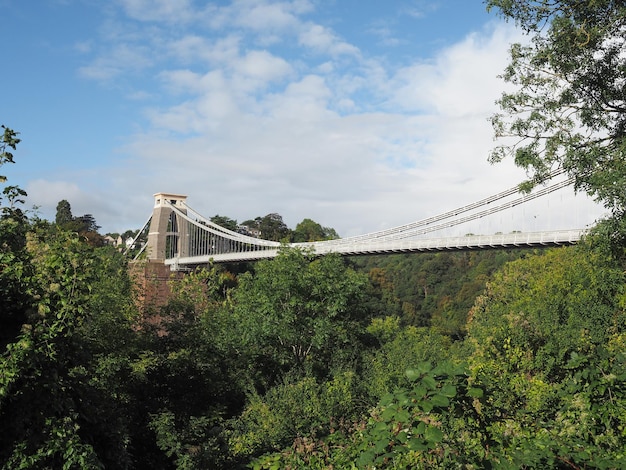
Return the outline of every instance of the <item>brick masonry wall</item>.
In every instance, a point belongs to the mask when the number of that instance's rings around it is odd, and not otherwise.
[[[174,272],[160,260],[145,260],[147,261],[131,262],[129,266],[130,275],[134,282],[136,290],[136,298],[142,312],[156,311],[161,306],[165,305],[170,297],[171,293],[171,281],[179,280],[184,276],[184,272]]]

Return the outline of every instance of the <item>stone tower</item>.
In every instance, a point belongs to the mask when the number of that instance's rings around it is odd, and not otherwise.
[[[183,195],[167,193],[154,193],[155,202],[147,242],[147,252],[149,260],[155,260],[164,261],[167,254],[183,257],[187,256],[188,249],[187,244],[186,224],[179,220],[169,204],[174,206],[186,215],[187,212],[185,203],[187,196]]]

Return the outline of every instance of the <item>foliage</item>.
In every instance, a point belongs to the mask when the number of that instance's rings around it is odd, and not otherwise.
[[[231,451],[234,455],[250,457],[265,452],[278,450],[296,439],[304,437],[313,438],[327,435],[334,423],[352,421],[361,411],[358,402],[359,393],[357,379],[353,372],[343,372],[326,381],[318,381],[312,377],[287,377],[285,381],[273,387],[263,396],[256,394],[251,395],[243,412],[229,424],[229,440]]]
[[[56,207],[56,211],[55,222],[58,226],[64,226],[72,222],[74,218],[71,209],[71,205],[66,199],[59,201]]]
[[[607,345],[623,337],[624,273],[607,250],[593,244],[573,248],[557,249],[508,264],[489,285],[488,290],[472,310],[469,326],[469,340],[474,348],[470,361],[473,378],[484,389],[488,399],[482,410],[483,419],[489,424],[490,437],[500,451],[500,460],[514,469],[526,464],[534,468],[558,467],[617,468],[624,450],[624,369],[623,352],[617,348],[607,349]]]
[[[262,457],[252,464],[252,468],[294,468],[296,463],[306,460],[308,468],[356,468],[363,469],[386,468],[447,468],[452,465],[461,468],[484,468],[486,453],[480,428],[480,421],[476,409],[483,390],[469,385],[465,371],[445,363],[435,368],[425,361],[406,371],[405,384],[382,398],[366,424],[348,429],[347,435],[340,431],[334,432],[322,442],[311,442],[308,449],[304,446],[294,446],[293,450]],[[459,426],[459,415],[464,426]],[[407,378],[409,386],[405,386]]]
[[[517,164],[531,173],[531,178],[523,187],[527,189],[540,182],[555,168],[563,168],[574,179],[576,187],[594,196],[620,216],[626,208],[626,200],[623,186],[626,173],[626,108],[624,88],[626,77],[625,35],[626,27],[626,7],[622,2],[611,0],[585,2],[570,0],[488,0],[488,9],[497,8],[505,18],[512,19],[533,36],[531,45],[514,44],[511,48],[511,61],[503,76],[504,80],[516,86],[516,91],[503,94],[499,102],[502,112],[493,116],[492,120],[496,136],[513,138],[495,149],[491,161],[499,161],[510,154]]]
[[[84,242],[69,234],[57,234],[52,236],[49,230],[40,229],[28,234],[27,250],[30,256],[31,276],[22,280],[34,310],[15,342],[10,343],[0,365],[2,372],[0,386],[0,430],[3,444],[0,457],[6,468],[25,467],[94,468],[106,465],[113,465],[123,468],[129,465],[124,426],[120,421],[114,402],[109,401],[108,390],[90,381],[90,356],[79,332],[89,320],[93,301],[100,298],[94,290],[100,275],[107,271],[101,266],[104,259],[99,257]]]
[[[381,345],[378,349],[364,353],[364,362],[368,365],[364,369],[364,382],[369,395],[377,401],[390,390],[394,390],[402,385],[405,380],[405,371],[415,364],[427,362],[435,364],[441,363],[450,358],[453,349],[450,338],[433,329],[413,326],[401,327],[398,317],[389,317],[385,318],[374,318],[367,330],[381,341]]]
[[[617,301],[623,297],[624,275],[619,266],[601,253],[577,247],[549,250],[545,253],[507,264],[488,286],[487,294],[478,300],[470,315],[471,319],[469,325],[471,339],[482,358],[492,360],[501,366],[514,363],[515,369],[531,374],[540,373],[551,379],[557,379],[571,352],[586,353],[592,345],[603,344],[618,325],[616,321],[621,314]]]
[[[238,228],[237,220],[227,217],[216,214],[215,216],[211,217],[210,221],[222,227],[232,231],[237,232]]]
[[[555,389],[555,398],[542,412],[529,408],[511,412],[506,416],[494,416],[491,406],[500,397],[495,390],[478,383],[465,369],[444,364],[433,368],[427,362],[405,371],[411,385],[401,387],[383,397],[367,423],[333,430],[321,440],[309,437],[295,439],[292,447],[257,458],[250,466],[256,469],[295,468],[384,468],[403,469],[426,468],[483,468],[506,469],[529,468],[596,468],[603,469],[624,468],[625,452],[626,357],[623,352],[624,334],[611,339],[608,348],[598,348],[593,355],[585,356],[573,353],[566,366],[570,373],[560,386]],[[546,416],[549,408],[552,415]]]
[[[502,458],[513,468],[525,465],[537,468],[561,467],[572,468],[597,468],[604,469],[623,468],[626,461],[626,432],[626,358],[623,351],[611,355],[604,347],[598,347],[588,355],[572,353],[565,367],[569,373],[556,390],[553,404],[554,412],[552,416],[547,415],[546,410],[538,410],[535,415],[550,416],[540,421],[526,419],[519,415],[515,422],[493,423],[494,435],[508,447]]]
[[[59,229],[78,233],[82,237],[92,246],[104,246],[104,238],[98,232],[99,228],[92,214],[85,214],[81,216],[73,216],[70,203],[66,200],[62,200],[57,204],[56,211],[55,223]]]
[[[318,223],[310,219],[306,218],[297,224],[291,238],[293,242],[310,242],[324,240],[337,239],[339,237],[334,229],[322,226]]]
[[[16,150],[17,146],[20,142],[20,139],[17,137],[19,133],[9,128],[2,124],[0,127],[3,131],[0,140],[0,167],[6,163],[14,163],[14,158],[13,154],[10,150]],[[0,183],[6,182],[6,176],[0,175]]]
[[[461,339],[465,334],[467,315],[477,296],[483,292],[488,277],[507,261],[525,256],[530,250],[500,250],[462,253],[413,254],[363,257],[355,258],[354,263],[360,269],[368,272],[373,289],[369,296],[370,308],[381,315],[394,315],[399,317],[404,325],[413,325],[419,327],[434,326],[440,331],[456,340]]]
[[[284,222],[282,216],[277,213],[270,213],[263,217],[257,217],[253,220],[248,220],[243,222],[242,225],[251,229],[257,230],[259,233],[259,237],[266,240],[279,241],[289,241],[291,235],[291,231]]]
[[[26,249],[26,234],[30,226],[26,215],[20,211],[8,211],[0,214],[0,350],[3,350],[6,344],[13,341],[19,332],[22,324],[26,322],[33,308],[33,300],[28,291],[28,281],[32,275],[32,267],[30,263],[30,255]]]
[[[358,339],[359,321],[363,321],[362,296],[365,278],[345,266],[339,255],[330,255],[317,259],[297,249],[282,249],[274,260],[257,262],[254,274],[246,273],[240,276],[238,289],[234,293],[234,316],[239,326],[242,343],[248,354],[254,358],[264,382],[270,384],[287,372],[293,369],[312,373],[319,377],[327,375],[333,366],[342,362],[341,351],[347,348],[353,350]]]
[[[138,337],[138,349],[132,359],[128,387],[131,398],[134,427],[132,433],[138,454],[146,456],[145,468],[232,468],[220,427],[225,419],[237,413],[243,405],[244,398],[237,375],[236,354],[230,348],[233,340],[231,336],[232,325],[223,307],[228,300],[228,292],[225,287],[231,277],[215,268],[197,270],[170,284],[174,293],[170,300],[156,312],[146,313]]]

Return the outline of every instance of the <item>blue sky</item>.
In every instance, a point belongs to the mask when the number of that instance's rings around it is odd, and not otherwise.
[[[15,164],[2,169],[11,184],[18,184],[29,193],[28,204],[38,206],[41,217],[53,219],[57,202],[67,198],[75,215],[92,213],[104,232],[139,228],[150,215],[154,193],[164,191],[189,195],[188,204],[206,216],[222,214],[240,221],[278,211],[290,227],[309,217],[348,236],[406,223],[466,204],[511,187],[524,177],[509,161],[493,166],[487,163],[488,151],[494,144],[487,117],[497,110],[494,103],[505,86],[497,77],[506,65],[508,44],[523,38],[517,30],[486,11],[481,0],[238,0],[234,1],[154,0],[1,0],[3,56],[1,123],[22,133]],[[577,219],[557,222],[574,227],[595,210],[580,198],[561,214],[576,214]]]

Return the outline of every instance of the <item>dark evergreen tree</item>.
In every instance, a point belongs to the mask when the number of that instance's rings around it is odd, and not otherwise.
[[[60,228],[64,228],[73,222],[74,218],[72,214],[71,205],[67,200],[63,199],[64,200],[59,201],[56,207],[56,213],[55,222]]]

